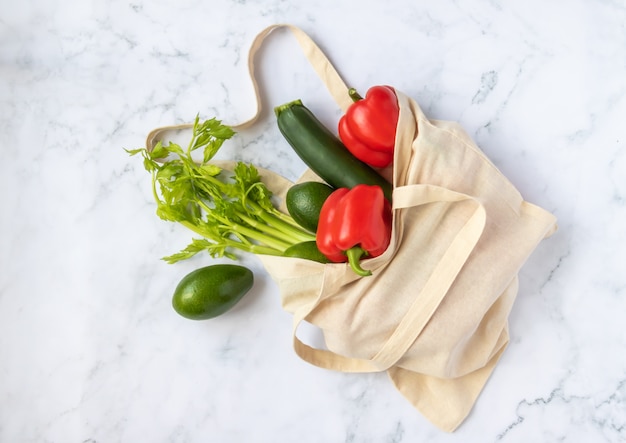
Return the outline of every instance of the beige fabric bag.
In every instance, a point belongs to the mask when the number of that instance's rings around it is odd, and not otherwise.
[[[396,90],[400,107],[393,168],[384,172],[393,180],[393,228],[391,245],[383,255],[363,262],[364,268],[372,270],[372,277],[357,277],[346,264],[321,264],[300,259],[263,256],[261,261],[279,287],[283,308],[294,315],[293,343],[296,353],[304,360],[319,367],[346,372],[387,372],[394,385],[425,417],[440,429],[451,432],[466,418],[509,341],[508,317],[518,290],[518,272],[540,241],[555,231],[556,221],[553,215],[525,201],[515,188],[480,150],[457,123],[428,120],[415,101]],[[274,28],[287,27],[293,32],[311,63],[341,108],[345,110],[351,103],[346,86],[328,60],[311,39],[299,29],[288,25],[275,25],[260,33],[250,50],[250,71],[254,82],[254,55],[264,39]],[[311,323],[322,331],[327,349],[317,349],[302,342],[296,335],[301,322]],[[268,171],[263,171],[264,180],[277,195],[284,195],[291,183]],[[161,131],[167,127],[152,132],[147,142],[150,147]],[[255,120],[256,116],[238,127],[245,127]],[[312,177],[309,170],[302,179]]]

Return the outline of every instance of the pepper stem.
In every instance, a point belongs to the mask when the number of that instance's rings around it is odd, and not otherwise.
[[[349,95],[353,101],[354,102],[356,102],[363,99],[363,97],[359,95],[359,94],[355,88],[350,88],[348,92]]]
[[[355,273],[363,277],[372,275],[371,271],[363,269],[360,264],[360,259],[364,256],[368,255],[366,251],[362,247],[356,246],[345,251],[350,266]]]

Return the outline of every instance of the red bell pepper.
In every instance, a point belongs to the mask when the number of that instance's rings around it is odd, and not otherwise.
[[[371,275],[371,271],[361,268],[360,261],[363,256],[374,257],[381,255],[387,248],[390,242],[391,234],[392,214],[391,205],[384,195],[380,186],[360,184],[351,189],[345,188],[340,188],[334,191],[325,201],[320,211],[320,216],[316,238],[317,247],[330,261],[339,263],[348,261],[353,270],[358,274],[364,276]]]
[[[399,107],[394,89],[389,86],[374,86],[368,90],[364,99],[352,87],[348,92],[355,102],[349,107],[344,116],[340,119],[338,127],[339,137],[351,153],[362,161],[374,167],[385,167],[392,163],[396,131],[399,114]]]

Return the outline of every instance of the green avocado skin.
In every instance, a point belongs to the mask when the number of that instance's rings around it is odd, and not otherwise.
[[[200,268],[189,273],[180,281],[175,290],[172,299],[172,306],[177,313],[186,318],[194,320],[204,320],[214,318],[223,314],[235,306],[252,287],[254,282],[253,272],[244,266],[229,264],[217,264]]]
[[[320,252],[317,246],[315,241],[309,241],[296,244],[292,246],[285,251],[284,256],[289,257],[300,258],[315,261],[321,263],[330,263],[330,260]]]
[[[314,233],[317,231],[319,220],[319,215],[323,204],[335,189],[324,183],[311,181],[300,183],[293,186],[288,190],[285,200],[288,212],[297,223],[304,228]]]

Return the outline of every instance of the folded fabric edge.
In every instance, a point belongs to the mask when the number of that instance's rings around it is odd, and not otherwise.
[[[398,391],[430,422],[442,431],[452,433],[463,423],[473,408],[477,400],[509,342],[508,338],[501,348],[484,367],[461,377],[450,379],[445,379],[421,374],[397,367],[390,368],[387,373]]]

